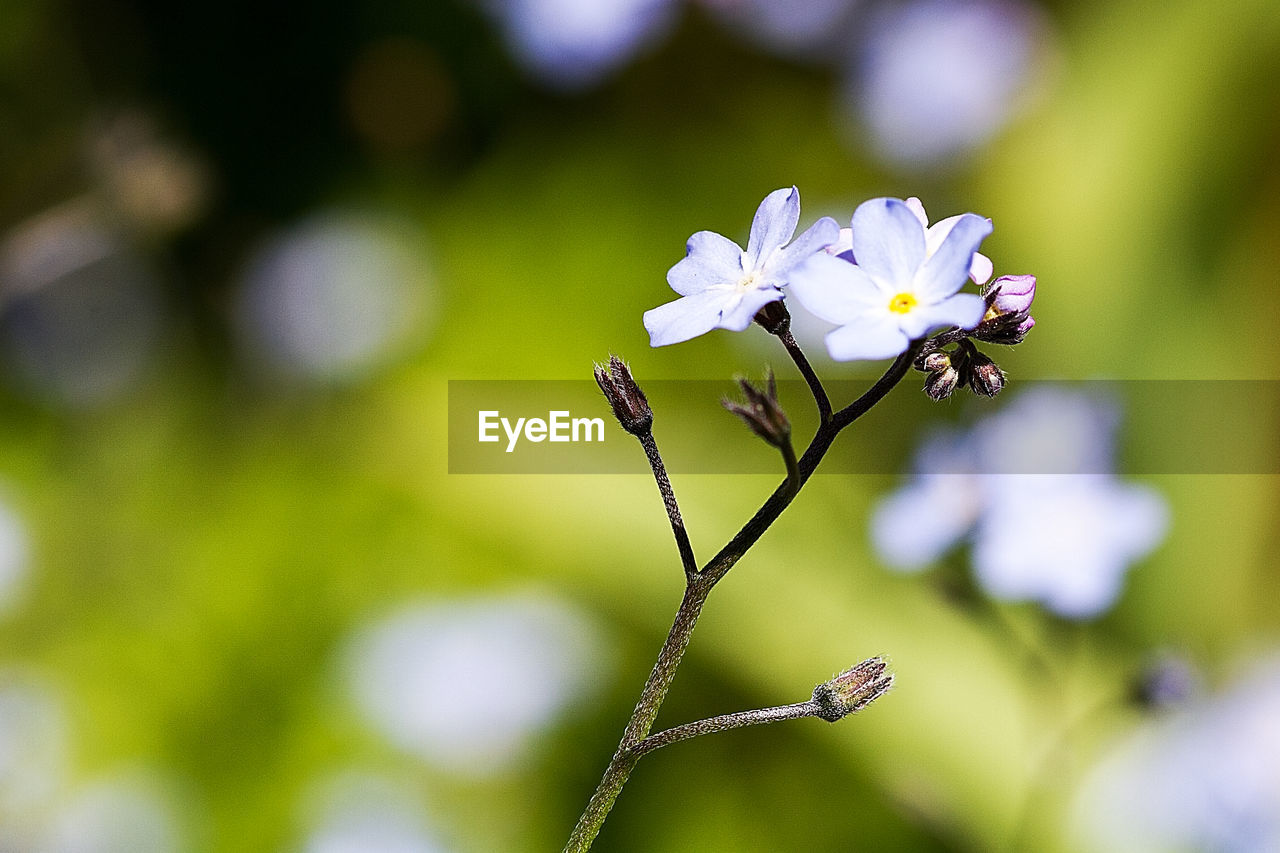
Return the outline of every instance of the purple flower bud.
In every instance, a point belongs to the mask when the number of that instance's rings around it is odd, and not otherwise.
[[[1013,276],[1001,276],[991,283],[987,290],[990,309],[997,314],[1009,314],[1029,311],[1034,298],[1037,281],[1035,275],[1015,275]]]
[[[815,687],[812,698],[820,707],[818,716],[829,722],[834,722],[865,707],[889,690],[894,680],[894,674],[885,674],[887,663],[882,657],[873,657],[838,675],[831,680]]]

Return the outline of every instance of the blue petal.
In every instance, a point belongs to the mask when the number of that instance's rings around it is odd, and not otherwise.
[[[961,293],[934,304],[923,304],[903,316],[899,321],[904,333],[913,339],[921,337],[937,327],[958,326],[965,329],[974,329],[981,321],[987,308],[982,297],[969,293]]]
[[[657,347],[686,341],[705,333],[716,327],[727,298],[725,290],[710,290],[690,296],[686,296],[645,312],[643,319],[644,325],[651,337],[651,346]]]
[[[848,261],[819,252],[791,274],[787,293],[796,298],[806,310],[824,320],[839,324],[845,324],[866,313],[869,307],[879,304],[887,305],[889,298],[863,270]]]
[[[838,241],[840,237],[840,229],[838,223],[830,217],[823,217],[805,231],[780,253],[775,262],[768,270],[769,277],[779,286],[785,284],[790,273],[815,254],[823,253],[825,249]]]
[[[852,322],[829,333],[825,339],[828,350],[833,359],[842,361],[855,360],[876,360],[894,357],[906,350],[910,341],[887,310],[882,314],[864,314]]]
[[[693,295],[716,285],[735,284],[743,278],[742,259],[742,250],[736,243],[717,233],[709,231],[700,231],[691,236],[687,243],[687,256],[669,270],[667,280],[672,289],[683,296]]]
[[[793,235],[798,222],[800,209],[798,191],[794,186],[788,189],[775,190],[762,201],[755,215],[751,229],[744,265],[749,270],[758,269],[762,260],[787,243]]]
[[[925,302],[936,302],[955,294],[968,280],[974,254],[981,243],[993,230],[990,220],[973,214],[961,215],[937,250],[921,267],[915,279],[915,291]]]
[[[925,258],[925,245],[924,230],[916,216],[904,202],[891,198],[879,198],[865,202],[856,209],[852,219],[853,250],[856,263],[884,285],[895,290],[908,290]]]
[[[756,313],[768,303],[782,299],[784,294],[772,287],[750,290],[743,293],[737,304],[723,311],[718,327],[733,331],[741,331],[746,329],[752,322]]]

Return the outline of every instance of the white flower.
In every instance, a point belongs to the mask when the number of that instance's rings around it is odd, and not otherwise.
[[[985,304],[979,295],[957,293],[969,277],[977,246],[993,230],[989,220],[967,213],[935,226],[936,247],[930,250],[928,230],[904,200],[880,197],[861,204],[853,215],[850,238],[852,254],[816,253],[791,276],[790,290],[805,308],[825,320],[840,325],[826,337],[827,349],[836,360],[891,358],[903,352],[916,339],[941,326],[977,327],[985,312]]]
[[[645,312],[643,320],[654,347],[682,342],[717,328],[739,331],[746,329],[762,306],[783,298],[782,287],[786,285],[794,269],[837,239],[840,228],[834,220],[824,216],[788,246],[797,225],[800,208],[797,188],[775,190],[764,199],[755,214],[746,251],[721,234],[704,230],[689,237],[686,257],[669,269],[667,281],[682,298]]]
[[[1086,779],[1074,808],[1075,847],[1102,853],[1154,853],[1158,851],[1193,850],[1250,853],[1280,850],[1280,691],[1280,659],[1273,658],[1256,667],[1228,692],[1149,722],[1116,746]]]
[[[1169,525],[1164,499],[1147,486],[1124,482],[1110,473],[1116,414],[1114,408],[1084,395],[1042,387],[1020,395],[1001,412],[980,422],[967,434],[936,437],[924,445],[911,482],[882,501],[871,516],[871,538],[879,554],[892,568],[916,572],[935,562],[967,536],[972,540],[972,561],[976,580],[989,595],[1006,600],[1039,602],[1061,616],[1079,619],[1100,615],[1118,599],[1127,570],[1161,542]]]
[[[361,632],[347,650],[347,676],[353,699],[368,721],[397,746],[442,768],[473,775],[495,772],[521,760],[536,735],[601,683],[603,665],[596,652],[600,644],[593,629],[577,612],[553,599],[511,596],[504,598],[483,598],[409,606]]]

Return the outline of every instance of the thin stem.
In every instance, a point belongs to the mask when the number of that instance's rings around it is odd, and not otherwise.
[[[833,410],[827,393],[820,379],[816,374],[808,360],[792,335],[788,326],[777,332],[777,336],[808,384],[817,404],[821,423],[825,424],[831,420]]]
[[[787,483],[789,483],[794,491],[798,491],[802,484],[798,463],[793,444],[788,438],[780,448],[786,468],[787,474]]]
[[[812,699],[801,703],[744,711],[721,715],[677,726],[649,736],[631,749],[631,756],[637,759],[657,749],[699,736],[721,732],[743,727],[788,720],[817,717],[821,709],[818,703]]]
[[[686,590],[675,619],[626,728],[623,737],[587,807],[572,832],[564,853],[582,853],[590,848],[639,757],[633,749],[647,737],[686,650],[693,630],[710,591],[788,506],[817,467],[839,433],[882,399],[905,375],[925,342],[918,339],[897,359],[880,379],[862,396],[820,425],[801,458],[793,465],[788,461],[788,475],[747,523],[700,571],[686,574]],[[659,479],[660,489],[666,472]]]
[[[697,564],[675,495],[655,440],[650,431],[639,436],[640,443],[644,449],[663,500],[664,504],[677,545],[686,576],[689,577],[697,573]]]

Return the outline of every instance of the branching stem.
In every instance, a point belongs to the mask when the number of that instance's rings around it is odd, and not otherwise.
[[[649,733],[670,687],[710,591],[786,509],[815,470],[839,433],[877,404],[901,381],[926,343],[924,339],[914,341],[868,391],[846,407],[833,414],[824,389],[788,331],[778,335],[813,389],[823,420],[800,459],[793,464],[794,451],[782,450],[789,474],[731,540],[698,571],[689,572],[686,565],[686,589],[674,621],[617,748],[597,788],[574,829],[564,853],[581,853],[588,851],[640,756],[654,748],[639,748]],[[665,501],[672,494],[667,510],[675,531],[679,515],[669,483],[652,439],[644,443],[646,452],[659,461],[653,468]],[[678,543],[684,530],[682,521],[676,534]],[[667,733],[686,730],[680,726]]]

